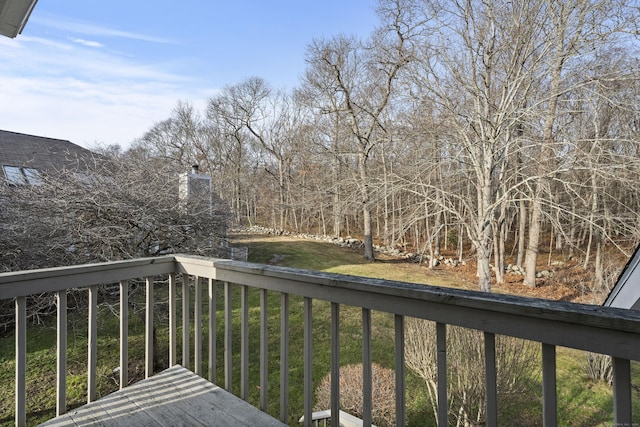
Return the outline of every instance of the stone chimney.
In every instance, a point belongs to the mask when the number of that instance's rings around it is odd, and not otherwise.
[[[179,175],[179,193],[180,199],[187,209],[207,210],[210,214],[212,210],[212,181],[210,176],[204,174],[200,174],[198,165],[194,164],[191,169],[191,173],[184,173]]]

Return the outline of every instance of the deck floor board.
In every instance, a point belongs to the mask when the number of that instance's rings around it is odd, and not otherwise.
[[[41,425],[51,427],[100,426],[98,427],[151,426],[283,426],[286,425],[253,406],[182,367],[177,365],[160,373],[107,396],[96,401],[70,411]]]

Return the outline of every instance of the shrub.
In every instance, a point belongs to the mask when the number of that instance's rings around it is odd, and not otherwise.
[[[449,410],[449,420],[460,426],[475,426],[484,425],[486,416],[485,364],[483,332],[455,326],[447,326],[447,387]],[[496,336],[495,348],[497,373],[497,389],[502,401],[516,401],[516,397],[526,392],[532,372],[537,372],[537,354],[531,342],[505,336]],[[405,333],[405,358],[407,366],[426,382],[431,401],[433,414],[437,420],[437,364],[436,331],[435,323],[420,319],[410,318],[406,320]]]
[[[395,425],[395,374],[392,369],[384,368],[377,364],[372,363],[372,422],[380,427],[391,426]],[[362,364],[345,365],[340,368],[340,409],[356,417],[363,418],[363,385]],[[316,391],[316,411],[330,409],[331,376],[329,372],[322,380]]]
[[[584,368],[587,375],[590,379],[597,381],[602,381],[611,386],[613,382],[613,371],[612,360],[610,356],[602,354],[587,352]]]

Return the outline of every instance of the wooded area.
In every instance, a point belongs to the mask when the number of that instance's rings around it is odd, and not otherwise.
[[[237,222],[319,234],[363,236],[366,258],[373,259],[372,240],[406,246],[432,255],[456,246],[460,257],[470,248],[478,258],[479,289],[490,291],[494,264],[496,281],[504,280],[505,257],[513,251],[515,264],[526,269],[524,284],[535,286],[535,264],[543,244],[581,258],[585,268],[595,268],[597,281],[602,281],[605,247],[628,255],[638,241],[638,106],[639,89],[637,31],[638,4],[624,0],[551,0],[441,2],[434,0],[381,0],[378,5],[379,27],[366,41],[345,35],[310,41],[306,52],[307,68],[299,86],[289,91],[279,90],[257,77],[224,87],[200,113],[187,100],[177,104],[170,118],[156,124],[133,148],[160,156],[178,168],[195,161],[213,177],[217,193],[231,204]]]
[[[640,170],[638,98],[640,94],[637,41],[639,5],[632,0],[552,0],[496,1],[380,0],[377,6],[379,26],[365,41],[345,34],[309,41],[306,55],[307,69],[298,86],[284,91],[257,77],[224,86],[199,112],[189,100],[178,102],[170,117],[156,124],[124,153],[112,146],[106,151],[120,159],[139,159],[141,168],[152,168],[149,158],[163,161],[163,172],[182,173],[195,163],[213,179],[215,193],[229,205],[236,223],[333,236],[355,236],[365,241],[364,258],[374,259],[373,242],[409,249],[435,258],[442,250],[455,251],[458,258],[475,256],[480,290],[490,291],[492,279],[502,283],[507,260],[525,270],[524,285],[535,286],[536,263],[541,251],[549,249],[580,260],[584,267],[595,271],[594,287],[602,287],[609,254],[629,256],[640,239],[637,183]]]

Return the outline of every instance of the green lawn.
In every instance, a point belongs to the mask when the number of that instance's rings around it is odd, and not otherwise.
[[[453,286],[460,282],[456,278],[430,275],[427,269],[414,264],[399,264],[391,262],[366,263],[358,252],[315,241],[256,237],[240,240],[238,244],[249,246],[250,261],[268,263],[276,253],[282,256],[279,265],[448,286]],[[582,366],[584,354],[575,350],[558,349],[558,401],[559,425],[574,426],[611,426],[612,418],[611,390],[607,385],[587,380]],[[45,319],[44,325],[31,325],[28,330],[28,387],[28,423],[32,426],[55,415],[55,319]],[[75,309],[70,312],[68,347],[68,403],[70,408],[84,404],[86,399],[86,357],[87,351],[86,310]],[[113,370],[118,364],[118,318],[106,305],[102,305],[99,314],[98,381],[98,395],[103,396],[118,388],[118,378]],[[290,297],[290,347],[289,364],[290,386],[289,425],[296,425],[303,411],[302,392],[302,298]],[[541,399],[540,372],[532,372],[530,378],[533,386],[528,394],[500,402],[500,425],[541,425]],[[269,293],[269,412],[277,417],[279,413],[279,352],[280,294]],[[12,425],[14,417],[14,338],[11,334],[0,338],[0,421],[1,425]],[[330,304],[314,300],[314,363],[313,367],[314,385],[330,371],[329,334]],[[361,308],[341,307],[341,363],[345,365],[361,362]],[[373,361],[384,367],[393,368],[393,316],[374,311],[372,325]],[[433,425],[433,417],[424,382],[407,369],[407,413],[409,425]],[[132,309],[130,318],[129,365],[130,379],[141,379],[144,373],[144,327],[137,311]],[[166,287],[159,284],[156,290],[156,321],[159,346],[160,369],[166,364],[168,349]],[[251,403],[258,404],[259,395],[259,322],[250,322],[249,392]],[[217,284],[217,382],[223,385],[223,287]],[[239,351],[240,324],[239,289],[234,287],[234,392],[239,393]],[[259,310],[259,291],[249,290],[250,318],[257,319]],[[634,399],[634,414],[640,414],[640,406]],[[142,298],[142,293],[136,293],[131,301]],[[205,349],[203,372],[207,372]],[[203,342],[208,340],[205,327]],[[634,378],[639,373],[634,364]]]

